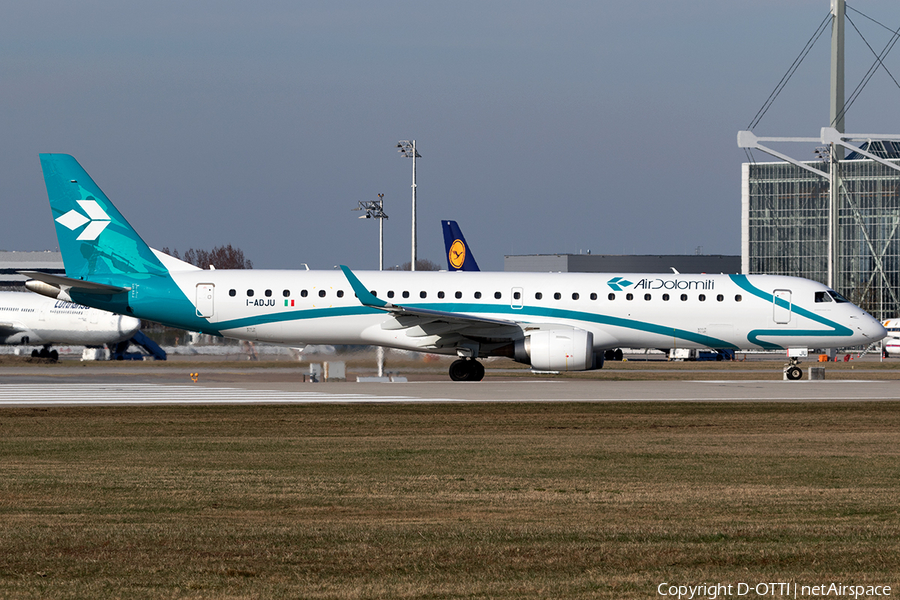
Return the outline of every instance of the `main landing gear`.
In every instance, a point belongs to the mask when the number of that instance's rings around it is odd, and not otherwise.
[[[50,345],[44,345],[40,351],[36,349],[32,350],[31,356],[34,358],[42,358],[49,359],[53,361],[58,361],[59,355],[56,350],[50,350]]]
[[[476,360],[467,358],[454,361],[451,365],[449,369],[450,378],[454,381],[480,381],[484,378],[485,372],[484,366]]]

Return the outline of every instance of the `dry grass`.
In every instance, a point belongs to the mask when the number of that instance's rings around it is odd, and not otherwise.
[[[900,404],[851,404],[526,404],[0,409],[0,598],[649,598],[659,583],[778,581],[898,584],[900,565]]]

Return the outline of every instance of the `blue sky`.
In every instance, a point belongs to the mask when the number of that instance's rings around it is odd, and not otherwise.
[[[399,139],[417,139],[419,256],[444,263],[440,219],[459,221],[483,269],[502,270],[504,254],[565,253],[740,253],[740,168],[746,157],[735,142],[829,10],[829,0],[694,1],[420,2],[307,1],[79,2],[13,0],[4,5],[0,29],[0,173],[4,227],[0,249],[25,251],[57,248],[37,153],[73,153],[150,245],[184,250],[233,243],[261,268],[331,267],[377,268],[377,223],[357,219],[356,202],[385,196],[386,265],[409,261],[411,161],[396,154]],[[758,135],[815,136],[828,119],[828,32],[755,130]],[[883,71],[877,74],[847,115],[847,131],[900,133],[900,89]],[[848,24],[847,96],[873,62],[871,53]],[[900,4],[883,0],[848,4],[889,27],[900,28]],[[847,12],[877,50],[890,39],[886,30],[850,10]],[[900,49],[885,61],[900,80]],[[812,159],[810,148],[795,148],[794,156]]]

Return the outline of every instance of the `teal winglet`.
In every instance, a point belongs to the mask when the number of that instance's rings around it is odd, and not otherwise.
[[[363,285],[347,266],[339,265],[354,291],[357,297],[363,305],[381,308],[389,307],[389,303],[379,299],[368,290]]]

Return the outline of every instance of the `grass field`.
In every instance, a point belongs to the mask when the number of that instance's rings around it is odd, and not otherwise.
[[[900,405],[893,403],[851,404],[575,404],[386,405],[0,409],[0,598],[652,598],[661,582],[682,584],[790,581],[812,584],[835,582],[900,586]]]

